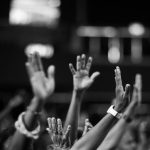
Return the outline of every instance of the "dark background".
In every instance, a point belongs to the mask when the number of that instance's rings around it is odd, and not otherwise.
[[[67,93],[72,91],[72,76],[69,70],[68,65],[69,62],[73,62],[75,65],[75,60],[76,54],[80,54],[85,51],[79,51],[75,54],[70,50],[74,49],[71,46],[73,29],[78,26],[83,25],[105,26],[112,25],[110,26],[121,27],[127,26],[133,22],[140,22],[149,29],[150,23],[150,15],[148,5],[143,1],[139,2],[129,1],[121,1],[93,0],[95,1],[87,0],[65,0],[60,3],[62,3],[60,8],[61,12],[61,16],[60,21],[58,28],[54,30],[44,27],[22,26],[13,26],[9,25],[8,20],[9,11],[10,7],[10,0],[2,0],[0,7],[0,88],[2,93],[9,92],[15,92],[17,89],[24,88],[31,91],[29,83],[24,64],[26,60],[26,57],[24,51],[25,46],[29,43],[35,42],[48,43],[52,43],[55,48],[55,52],[54,57],[48,60],[47,59],[43,59],[44,66],[45,70],[49,64],[54,64],[56,67],[56,93]],[[94,63],[93,67],[91,72],[97,70],[101,72],[101,76],[97,79],[93,86],[89,90],[90,96],[87,96],[87,101],[92,101],[91,99],[96,102],[109,102],[114,95],[115,84],[114,77],[114,71],[115,65],[101,63],[101,64]],[[149,83],[150,71],[150,62],[146,63],[142,63],[137,65],[123,63],[119,64],[121,68],[122,72],[123,84],[129,83],[133,84],[134,80],[134,77],[137,72],[143,74],[143,92],[144,102],[149,102],[149,95],[150,87]],[[144,56],[149,56],[149,39],[147,42],[146,49],[144,52]],[[58,102],[60,101],[58,98]]]

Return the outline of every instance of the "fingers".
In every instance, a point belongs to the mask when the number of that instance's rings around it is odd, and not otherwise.
[[[84,136],[88,131],[88,125],[89,119],[85,119],[85,123],[84,130],[82,136]]]
[[[62,135],[63,133],[62,123],[61,119],[57,119],[57,127],[58,135]]]
[[[86,119],[86,124],[88,128],[89,131],[93,126],[90,122],[89,119]]]
[[[90,79],[93,81],[100,75],[100,72],[95,72],[91,75]]]
[[[30,78],[32,77],[34,73],[34,69],[33,68],[29,62],[26,62],[25,64],[28,75]]]
[[[126,97],[130,98],[130,86],[131,88],[130,84],[126,84],[125,88],[125,92],[124,97]]]
[[[36,52],[35,55],[35,59],[37,68],[38,69],[36,70],[43,71],[43,67],[39,53]]]
[[[58,117],[57,122],[57,136],[58,134],[57,138],[59,139],[57,139],[58,145],[61,145],[62,141],[63,130],[61,118],[60,120]]]
[[[93,61],[92,57],[89,57],[86,65],[86,69],[89,73],[92,63],[92,59]]]
[[[34,70],[34,71],[38,71],[38,68],[36,55],[39,55],[35,53],[33,54],[31,54],[30,64],[31,64]],[[29,57],[30,57],[30,56],[29,55]]]
[[[70,62],[69,67],[72,74],[73,75],[77,74],[76,73],[76,72],[72,64]]]
[[[81,69],[85,69],[86,59],[86,58],[85,54],[82,54],[81,59]]]
[[[89,122],[89,119],[85,119],[85,124],[83,134],[82,136],[84,136],[87,132],[91,130],[92,127],[93,129],[93,125]]]
[[[85,69],[86,59],[86,58],[85,54],[80,55],[82,56],[77,56],[77,59],[76,68],[78,72],[80,69]]]
[[[125,94],[128,95],[130,94],[130,84],[126,84],[125,89]]]
[[[62,144],[62,148],[69,148],[71,145],[70,137],[71,125],[68,125],[67,129],[63,136]]]
[[[57,125],[56,120],[53,116],[52,121],[52,131],[55,135],[57,130]]]
[[[128,101],[127,102],[127,106],[130,102],[130,86],[131,88],[130,84],[126,84],[125,89],[124,100]]]
[[[76,66],[77,71],[79,71],[81,68],[81,58],[82,57],[78,56],[77,55]]]
[[[29,75],[32,76],[34,72],[39,71],[43,71],[43,68],[41,60],[39,55],[37,52],[33,54],[31,54],[28,56],[28,60],[26,64],[25,64]]]
[[[115,77],[116,87],[116,93],[118,97],[118,93],[119,94],[123,93],[124,90],[123,89],[121,76],[121,72],[119,67],[117,66],[115,70],[114,69],[115,73]]]
[[[51,65],[48,67],[48,77],[49,79],[54,78],[55,72],[55,66]]]
[[[67,129],[64,135],[66,138],[67,139],[69,137],[71,129],[71,125],[68,125]]]
[[[46,119],[48,120],[48,124],[49,128],[47,130],[54,145],[55,146],[57,147],[57,145],[58,147],[60,142],[59,141],[57,129],[58,129],[57,122],[55,118],[53,117],[51,118]]]
[[[115,70],[115,76],[116,86],[122,86],[121,72],[119,67],[117,66]]]
[[[86,64],[86,55],[84,54],[80,55],[82,56],[77,56],[76,61],[76,70],[78,71],[83,70],[87,70],[89,73],[92,63],[92,59],[93,61],[92,57],[89,57]],[[76,73],[76,72],[72,64],[70,62],[69,67],[73,75]]]
[[[52,119],[50,118],[47,119],[48,125],[49,128],[47,129],[49,133],[52,133]]]
[[[138,104],[139,103],[138,98],[138,88],[136,84],[134,86],[132,97],[132,102],[136,104]]]
[[[86,124],[85,123],[84,130],[82,136],[83,136],[88,132],[88,128]]]

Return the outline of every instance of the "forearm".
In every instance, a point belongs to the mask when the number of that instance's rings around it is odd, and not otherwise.
[[[116,121],[116,118],[110,114],[108,114],[94,127],[84,136],[76,143],[75,144],[72,149],[73,150],[91,150],[96,149],[103,140],[108,132],[112,126]]]
[[[43,104],[41,100],[34,97],[31,102],[31,103],[28,108],[25,115],[24,120],[25,124],[27,128],[27,129],[31,130],[35,128],[37,125],[38,114],[41,110],[43,106]]]
[[[125,129],[127,125],[126,121],[124,119],[120,119],[116,125],[111,129],[103,141],[102,144],[101,143],[97,150],[110,150],[115,149],[118,145],[118,144],[120,141],[122,137],[124,132],[125,132]]]
[[[82,98],[84,94],[83,92],[79,92],[75,90],[73,90],[72,98],[71,101],[67,115],[64,128],[66,130],[68,125],[71,125],[71,130],[70,134],[71,144],[73,144],[77,137],[78,120],[78,119],[80,112],[80,110]]]
[[[41,110],[42,106],[41,102],[35,98],[33,98],[33,101],[32,99],[30,106],[29,104],[29,109],[26,110],[23,120],[24,120],[24,124],[28,131],[30,131],[34,130],[37,125],[38,125],[37,122],[37,118],[34,113],[35,112],[39,112]],[[27,149],[27,142],[28,144],[30,140],[31,142],[31,140],[27,138],[24,134],[20,133],[17,129],[12,139],[12,141],[9,147],[9,150],[23,150],[25,144],[26,146]]]
[[[131,121],[131,118],[132,114],[134,111],[136,107],[136,101],[132,100],[132,102],[130,104],[126,109],[122,117],[118,122],[110,131],[107,135],[103,142],[102,143],[98,148],[98,150],[110,150],[115,149],[118,145],[118,144],[120,141],[127,126],[127,123]]]

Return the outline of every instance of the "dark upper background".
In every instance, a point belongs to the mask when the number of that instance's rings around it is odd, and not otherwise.
[[[13,26],[8,25],[8,19],[10,0],[1,0],[0,9],[0,87],[1,91],[14,91],[19,88],[30,88],[29,83],[24,64],[26,57],[24,53],[24,48],[28,43],[33,42],[50,42],[54,43],[55,49],[55,54],[53,58],[49,60],[43,60],[45,69],[52,62],[56,67],[56,92],[66,92],[71,91],[72,87],[72,77],[70,72],[68,68],[68,63],[71,62],[75,63],[75,54],[72,54],[70,45],[69,44],[71,38],[72,28],[79,25],[90,25],[101,26],[110,25],[118,27],[121,26],[127,26],[131,23],[137,21],[143,23],[146,27],[150,27],[150,16],[148,4],[143,1],[139,2],[129,1],[118,1],[96,0],[62,0],[61,8],[61,13],[60,24],[59,28],[55,31],[56,34],[52,31],[46,28]],[[113,92],[115,86],[114,77],[114,65],[103,65],[94,64],[92,70],[99,70],[101,73],[101,77],[98,78],[90,90],[95,91]],[[150,78],[150,68],[146,65],[140,65],[132,66],[121,65],[123,80],[124,78],[124,84],[128,82],[132,84],[134,80],[134,76],[136,72],[142,73],[143,77],[143,89],[146,93],[150,91],[149,76]]]

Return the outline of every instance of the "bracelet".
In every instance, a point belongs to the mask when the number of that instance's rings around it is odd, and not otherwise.
[[[131,117],[128,116],[124,114],[122,117],[127,123],[130,123],[132,121]]]
[[[108,113],[117,118],[117,119],[121,119],[122,115],[123,114],[119,113],[115,110],[114,109],[115,106],[113,105],[111,105],[107,111],[107,113]]]
[[[23,121],[23,118],[25,114],[25,112],[22,112],[19,116],[17,121],[15,123],[15,128],[21,133],[25,135],[30,138],[37,139],[39,138],[40,129],[41,127],[40,128],[40,124],[38,121],[38,125],[33,131],[29,131],[27,130]]]

